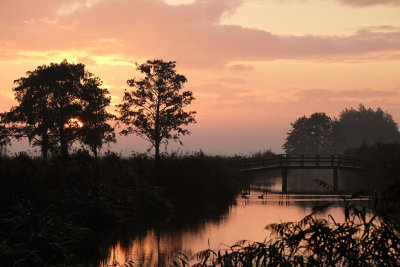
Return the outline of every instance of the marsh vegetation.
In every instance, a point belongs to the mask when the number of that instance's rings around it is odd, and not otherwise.
[[[97,159],[92,157],[87,153],[79,152],[66,159],[55,158],[48,161],[37,158],[32,158],[23,153],[11,158],[7,157],[0,159],[0,229],[2,237],[0,259],[4,266],[50,266],[60,264],[94,263],[102,258],[102,252],[111,245],[101,238],[109,235],[110,230],[128,224],[139,229],[146,229],[157,223],[167,220],[179,213],[202,215],[210,213],[214,208],[212,201],[232,202],[245,181],[227,165],[227,160],[223,158],[207,156],[201,153],[190,155],[164,157],[157,172],[154,168],[154,159],[143,155],[136,155],[129,158],[122,158],[115,154],[111,153]],[[210,199],[209,203],[205,203],[203,199]]]

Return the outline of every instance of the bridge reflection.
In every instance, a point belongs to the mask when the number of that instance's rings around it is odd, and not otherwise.
[[[339,170],[348,170],[360,172],[364,171],[366,166],[366,162],[363,158],[352,156],[332,154],[281,154],[267,157],[245,159],[241,163],[240,171],[248,173],[263,172],[274,170],[281,170],[282,184],[282,193],[288,193],[288,183],[287,179],[288,175],[288,170],[315,169],[329,169],[333,170],[333,181],[332,192],[338,192],[339,178]]]

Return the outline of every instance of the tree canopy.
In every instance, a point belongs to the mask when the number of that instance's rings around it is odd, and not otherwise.
[[[331,151],[333,143],[333,123],[330,117],[323,113],[313,113],[309,118],[305,116],[301,117],[291,124],[292,128],[288,134],[285,144],[283,146],[286,152],[291,154],[296,153],[327,153]]]
[[[18,105],[5,114],[3,121],[14,125],[10,127],[16,137],[28,137],[30,142],[41,147],[42,156],[47,159],[48,150],[57,150],[64,156],[68,156],[69,145],[85,132],[81,129],[93,128],[99,125],[103,127],[109,117],[105,109],[109,104],[108,89],[100,89],[101,80],[86,70],[84,64],[70,64],[65,60],[58,64],[54,63],[37,67],[34,71],[28,71],[26,77],[22,77],[14,81],[17,86],[13,89]],[[102,114],[100,117],[92,114]],[[102,138],[101,134],[96,137]],[[93,120],[98,121],[93,124]],[[97,139],[97,148],[99,143]]]
[[[109,92],[108,90],[99,88],[100,81],[97,78],[86,81],[83,98],[85,104],[80,116],[84,126],[80,129],[79,140],[91,150],[95,157],[97,157],[99,151],[102,147],[104,143],[115,143],[116,141],[114,129],[108,122],[116,117],[115,116],[107,112],[106,108],[110,105],[110,97],[108,97]]]
[[[351,108],[343,110],[340,114],[338,119],[332,119],[324,113],[314,113],[308,118],[304,116],[291,123],[292,128],[288,133],[285,143],[283,147],[287,153],[343,153],[346,149],[358,147],[363,143],[386,142],[394,142],[400,140],[400,135],[397,125],[390,114],[382,111],[379,107],[375,111],[360,104],[358,109]]]
[[[364,107],[361,103],[357,109],[352,108],[348,109],[344,109],[339,115],[338,126],[342,135],[341,140],[337,145],[343,150],[350,147],[358,147],[363,143],[367,143],[371,144],[378,141],[385,143],[386,142],[394,142],[400,140],[400,135],[397,124],[389,113],[382,111],[382,109],[378,108],[374,111],[373,109]]]
[[[147,62],[137,66],[137,70],[145,76],[141,78],[135,78],[127,81],[128,85],[134,89],[130,91],[125,91],[122,104],[117,106],[121,115],[119,119],[128,127],[121,134],[127,134],[134,133],[148,140],[155,149],[155,157],[158,161],[160,152],[160,144],[168,145],[168,140],[179,140],[180,136],[190,133],[183,126],[196,122],[194,117],[196,113],[195,111],[185,111],[184,108],[189,105],[194,99],[192,92],[188,90],[182,91],[183,86],[187,81],[186,77],[177,73],[175,69],[176,65],[174,61],[166,62],[159,60],[148,60]]]

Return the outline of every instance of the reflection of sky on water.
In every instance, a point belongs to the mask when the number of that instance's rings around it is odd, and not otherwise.
[[[338,223],[344,220],[343,207],[344,203],[342,196],[327,194],[317,194],[299,195],[293,194],[285,195],[268,192],[263,199],[259,198],[263,191],[276,189],[280,187],[279,179],[269,179],[265,184],[256,181],[252,186],[250,195],[246,199],[238,196],[236,205],[231,206],[227,214],[221,216],[216,220],[208,221],[194,227],[169,231],[164,229],[163,231],[149,230],[144,237],[132,240],[131,247],[126,251],[117,246],[115,251],[118,262],[123,263],[126,257],[132,258],[137,266],[158,266],[168,265],[178,252],[182,252],[186,255],[192,255],[197,252],[208,248],[215,249],[223,249],[228,245],[232,245],[240,240],[262,241],[270,234],[264,229],[267,224],[286,222],[295,222],[300,220],[311,213],[314,206],[323,205],[331,203],[328,209],[317,217],[328,219],[328,215],[332,215]],[[348,200],[357,205],[369,205],[368,197]]]

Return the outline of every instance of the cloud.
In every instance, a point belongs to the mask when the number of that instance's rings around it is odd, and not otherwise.
[[[370,100],[376,101],[377,99],[382,100],[388,100],[394,97],[400,96],[398,90],[380,90],[364,89],[344,90],[336,91],[325,89],[309,89],[305,90],[301,90],[294,94],[302,100],[313,101],[321,101],[325,102],[332,101],[372,101]]]
[[[20,0],[16,1],[0,1],[0,22],[5,26],[11,27],[16,26],[24,22],[24,20],[43,18],[46,17],[51,18],[55,9],[59,6],[60,1],[48,0],[38,0],[34,2],[30,0]]]
[[[229,25],[221,25],[217,23],[222,17],[232,11],[240,5],[240,1],[196,1],[194,4],[181,6],[169,6],[159,1],[142,1],[128,2],[122,1],[114,3],[104,2],[95,6],[84,14],[80,13],[75,16],[90,33],[123,40],[126,45],[124,53],[128,52],[153,57],[174,58],[188,66],[219,66],[235,60],[239,61],[246,60],[260,61],[280,59],[353,59],[365,54],[381,52],[392,52],[400,49],[400,30],[396,28],[366,28],[348,36],[286,36],[276,35],[262,30],[252,29]],[[108,17],[108,21],[97,21],[97,17]],[[136,11],[132,17],[132,9]]]
[[[245,71],[249,71],[254,70],[253,66],[244,64],[233,64],[235,65],[230,65],[229,68],[230,70],[235,71],[241,72]]]
[[[349,36],[311,36],[276,35],[266,31],[231,25],[220,25],[219,21],[233,12],[242,4],[242,0],[198,0],[192,4],[180,5],[170,5],[160,0],[83,0],[69,1],[56,5],[50,0],[39,0],[40,3],[49,4],[53,9],[38,10],[32,13],[23,11],[18,21],[13,21],[12,13],[2,12],[13,22],[7,27],[0,27],[0,41],[16,42],[16,49],[38,51],[79,49],[95,55],[119,54],[129,58],[162,58],[166,60],[177,60],[182,67],[203,68],[227,66],[230,70],[237,71],[251,70],[253,68],[245,63],[232,65],[229,62],[264,61],[282,59],[332,61],[349,60],[354,61],[371,60],[397,60],[400,47],[400,28],[388,25],[364,28]],[[6,7],[17,13],[16,3]],[[40,27],[44,24],[57,23],[57,27]],[[21,26],[24,21],[29,25]]]
[[[347,5],[364,7],[368,6],[379,5],[400,5],[400,1],[398,0],[335,0],[342,4]]]
[[[207,98],[211,101],[218,105],[222,103],[227,103],[236,104],[242,101],[241,97],[242,95],[251,93],[252,91],[246,88],[240,87],[232,87],[231,84],[227,85],[224,85],[220,83],[208,83],[202,85],[194,86],[192,89],[200,95],[202,95]]]
[[[50,19],[46,17],[43,18],[39,19],[34,19],[24,20],[24,23],[28,25],[36,25],[41,24],[53,26],[58,24],[57,20],[53,19]]]
[[[246,79],[240,78],[224,77],[226,78],[220,78],[215,80],[215,82],[221,83],[220,82],[224,83],[233,84],[246,84],[248,81]]]
[[[384,25],[380,25],[382,26],[373,26],[361,28],[364,30],[370,31],[373,32],[396,32],[400,31],[400,27],[396,26]]]
[[[69,15],[78,11],[83,11],[92,7],[100,1],[102,0],[78,0],[70,3],[68,3],[63,4],[57,9],[56,14],[59,16],[65,16]]]
[[[341,4],[357,7],[364,7],[380,5],[400,5],[400,1],[398,0],[332,0],[338,2]],[[310,0],[274,0],[281,3],[292,1],[308,2]]]

